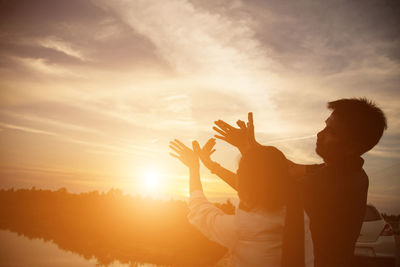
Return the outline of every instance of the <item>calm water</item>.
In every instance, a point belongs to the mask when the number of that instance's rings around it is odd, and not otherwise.
[[[208,240],[187,221],[187,204],[183,201],[164,201],[125,195],[120,192],[111,190],[105,194],[101,194],[96,191],[82,194],[69,194],[65,189],[56,191],[42,190],[33,189],[29,190],[0,190],[0,266],[149,266],[172,265],[176,266],[209,265],[214,264],[226,253],[225,249]]]
[[[97,261],[94,258],[90,259],[86,259],[72,252],[60,249],[57,245],[52,242],[48,242],[41,239],[31,239],[13,232],[6,230],[0,230],[0,266],[7,266],[56,267],[72,266],[81,267],[89,267],[96,266]],[[128,264],[122,264],[115,260],[113,263],[107,266],[114,267],[128,267]],[[151,264],[138,264],[134,266],[157,267],[157,265]]]

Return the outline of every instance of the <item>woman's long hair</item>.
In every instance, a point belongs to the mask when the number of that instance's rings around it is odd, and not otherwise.
[[[275,210],[285,205],[288,193],[288,167],[286,158],[281,151],[274,147],[270,146],[260,146],[249,149],[242,157],[239,164],[239,168],[237,172],[238,176],[238,194],[241,201],[240,208],[247,210],[255,209],[259,208],[271,211]]]

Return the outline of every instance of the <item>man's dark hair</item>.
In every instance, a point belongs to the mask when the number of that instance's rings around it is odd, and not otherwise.
[[[244,154],[239,163],[238,176],[238,194],[242,205],[240,206],[248,209],[260,208],[268,210],[274,210],[281,207],[286,203],[288,176],[288,170],[287,161],[283,153],[275,147],[269,146],[258,146],[250,149]]]
[[[344,124],[346,131],[347,140],[351,146],[356,149],[356,152],[360,155],[372,149],[379,141],[385,129],[387,129],[387,120],[382,110],[371,101],[365,98],[352,98],[350,99],[341,99],[334,101],[328,103],[328,108],[333,110],[333,114],[337,115]]]

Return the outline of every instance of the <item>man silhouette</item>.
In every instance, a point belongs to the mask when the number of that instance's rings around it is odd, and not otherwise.
[[[363,162],[361,155],[373,148],[379,141],[387,125],[384,113],[376,105],[364,98],[342,99],[327,103],[332,112],[326,121],[326,127],[317,134],[316,153],[323,159],[324,163],[315,165],[303,165],[289,162],[292,175],[301,190],[304,208],[310,219],[310,227],[313,240],[315,263],[315,267],[337,267],[352,266],[355,243],[360,232],[365,212],[368,188],[368,177],[362,168]],[[216,121],[213,129],[221,135],[214,136],[235,146],[243,153],[252,146],[261,145],[255,141],[252,114],[250,112],[247,125],[242,121],[237,122],[239,128],[235,128],[221,120]],[[230,185],[235,188],[235,182],[229,172],[218,164],[209,164],[211,171],[219,176]]]

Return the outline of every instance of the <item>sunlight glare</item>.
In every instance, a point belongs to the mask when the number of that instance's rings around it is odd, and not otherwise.
[[[142,181],[142,185],[144,192],[142,193],[155,193],[159,191],[160,191],[162,182],[161,175],[159,171],[153,168],[149,168],[149,169],[144,170],[141,176]]]

